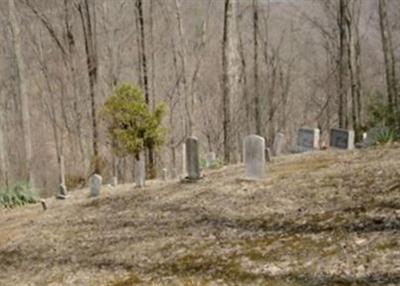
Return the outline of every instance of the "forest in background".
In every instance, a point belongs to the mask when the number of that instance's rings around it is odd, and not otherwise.
[[[240,0],[56,0],[0,0],[0,183],[5,186],[21,181],[30,181],[46,195],[53,194],[61,179],[60,174],[63,169],[68,188],[84,184],[97,167],[107,182],[115,173],[122,182],[131,181],[134,173],[133,158],[118,158],[113,155],[104,124],[98,116],[98,110],[119,85],[128,82],[141,86],[150,109],[163,101],[168,108],[163,124],[168,130],[166,144],[155,152],[153,159],[158,170],[164,168],[181,172],[182,144],[187,136],[196,135],[200,141],[202,154],[213,151],[227,163],[240,161],[242,138],[253,132],[265,137],[267,145],[271,145],[277,132],[285,133],[289,146],[296,144],[297,128],[304,126],[320,128],[323,140],[327,141],[328,131],[331,127],[354,128],[357,138],[372,125],[386,125],[396,128],[400,125],[400,100],[397,83],[400,2],[393,0],[298,0],[294,1]]]

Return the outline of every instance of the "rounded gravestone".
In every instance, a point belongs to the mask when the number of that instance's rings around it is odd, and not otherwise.
[[[91,197],[98,197],[100,194],[100,190],[102,183],[102,177],[98,174],[94,174],[91,178],[91,182],[90,193]]]
[[[265,175],[265,142],[264,138],[257,135],[248,135],[244,140],[244,152],[245,174],[246,178],[256,180],[263,179]]]
[[[278,156],[282,154],[284,148],[285,142],[285,136],[284,134],[279,132],[279,133],[276,134],[273,144],[272,153],[273,156]]]
[[[200,179],[201,175],[200,172],[199,151],[198,140],[196,137],[192,136],[186,139],[186,165],[188,177],[189,180],[195,180]]]
[[[162,179],[163,181],[167,181],[168,177],[168,170],[165,168],[163,168],[162,171]]]
[[[117,176],[113,176],[111,180],[111,186],[113,187],[117,187],[118,183],[118,177]]]

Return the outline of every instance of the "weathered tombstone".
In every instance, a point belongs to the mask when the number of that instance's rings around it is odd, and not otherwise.
[[[177,170],[174,168],[172,168],[171,171],[171,177],[172,179],[176,179],[177,177]]]
[[[61,183],[59,186],[59,190],[57,195],[57,199],[66,199],[68,195],[66,186],[64,185],[66,184]]]
[[[349,150],[354,149],[355,139],[355,134],[353,130],[349,130],[337,128],[332,128],[330,131],[330,147],[334,148],[343,149],[347,149]]]
[[[111,185],[112,187],[116,187],[118,184],[118,177],[117,176],[113,176],[111,180]]]
[[[100,190],[102,183],[102,177],[98,174],[94,174],[91,178],[91,182],[90,193],[91,197],[98,197],[100,194]]]
[[[216,161],[216,156],[215,152],[210,152],[207,154],[206,161],[206,167],[209,168],[215,165]]]
[[[186,170],[186,144],[182,144],[182,152],[181,157],[182,155],[181,159],[182,165],[181,163],[182,172],[181,174],[182,178],[186,178],[187,175]]]
[[[135,179],[136,187],[144,187],[145,185],[145,163],[144,152],[140,152],[139,157],[140,158],[135,158]]]
[[[162,171],[162,179],[163,181],[167,181],[168,173],[166,168],[163,168]]]
[[[265,150],[265,161],[267,162],[271,162],[272,158],[271,151],[271,149],[267,147]]]
[[[282,153],[286,142],[285,141],[285,135],[282,133],[277,133],[274,139],[273,145],[272,148],[272,155],[275,156],[280,156]]]
[[[304,152],[319,149],[320,129],[304,128],[300,128],[298,131],[297,144],[297,148],[295,149],[299,152]]]
[[[257,180],[259,179],[263,179],[265,175],[265,139],[257,135],[248,135],[244,140],[244,149],[243,154],[244,152],[245,174],[246,178],[251,179]]]
[[[199,153],[198,139],[196,137],[192,136],[186,139],[186,158],[187,178],[190,180],[197,180],[201,178],[200,170]]]

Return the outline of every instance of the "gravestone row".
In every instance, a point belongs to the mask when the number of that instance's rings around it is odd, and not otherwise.
[[[272,156],[278,156],[282,154],[286,144],[286,140],[283,133],[277,133],[272,146],[271,150],[265,146],[265,139],[257,135],[250,135],[244,138],[243,147],[243,154],[245,169],[245,178],[253,180],[259,180],[265,178],[265,162],[270,161]],[[195,181],[201,178],[201,171],[199,157],[199,143],[197,138],[193,136],[187,138],[182,148],[182,165],[185,177],[188,181]],[[301,152],[310,151],[319,149],[320,132],[319,129],[305,128],[299,128],[298,133],[296,151]],[[334,148],[343,149],[354,149],[354,131],[336,128],[330,129],[330,146]],[[145,184],[145,163],[144,152],[141,152],[135,160],[135,182],[137,187],[143,187]],[[99,197],[102,182],[102,176],[95,174],[91,177],[90,192],[90,197]],[[212,152],[207,154],[206,163],[206,167],[212,166],[216,161],[216,154]],[[65,185],[61,183],[57,197],[64,200],[67,196],[67,191]],[[166,182],[168,175],[167,169],[162,169],[162,179]],[[116,177],[113,176],[111,186],[116,186],[118,182]],[[176,170],[171,170],[172,178],[176,177]]]
[[[296,151],[299,152],[304,152],[316,150],[320,149],[320,129],[304,128],[299,128],[298,133]],[[338,128],[332,128],[330,131],[330,140],[329,144],[331,148],[351,150],[355,148],[355,135],[353,130],[350,130]]]

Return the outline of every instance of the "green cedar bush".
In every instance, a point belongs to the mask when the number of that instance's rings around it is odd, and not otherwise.
[[[138,158],[140,152],[146,148],[153,149],[163,144],[166,131],[161,125],[163,117],[165,113],[165,106],[161,105],[157,106],[153,113],[144,100],[143,92],[138,88],[129,84],[124,84],[117,88],[113,95],[106,101],[100,113],[102,118],[105,120],[108,128],[108,133],[112,141],[113,150],[121,157],[130,154]]]

